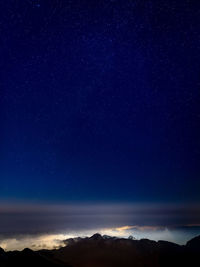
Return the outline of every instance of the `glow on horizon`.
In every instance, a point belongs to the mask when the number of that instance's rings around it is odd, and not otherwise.
[[[133,236],[133,238],[138,240],[144,238],[152,239],[156,241],[160,240],[164,240],[184,245],[187,241],[195,236],[195,234],[187,233],[162,227],[142,226],[130,226],[126,225],[126,226],[111,228],[96,229],[85,231],[76,231],[69,233],[48,234],[32,235],[23,235],[25,236],[7,238],[2,240],[0,238],[0,246],[6,251],[18,250],[22,250],[27,247],[33,250],[48,249],[57,249],[66,245],[66,239],[80,237],[89,237],[98,232],[102,235],[114,236],[124,238],[128,238],[129,236]]]

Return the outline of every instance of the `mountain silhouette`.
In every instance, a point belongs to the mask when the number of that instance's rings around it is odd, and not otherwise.
[[[158,242],[146,239],[136,240],[106,236],[102,236],[97,233],[90,237],[82,238],[72,238],[64,241],[66,246],[59,249],[34,251],[27,249],[20,251],[6,252],[0,248],[0,266],[4,267],[19,266],[23,267],[27,266],[31,267],[35,266],[54,267],[133,267],[167,267],[176,266],[180,267],[193,266],[200,266],[199,254],[200,248],[200,236],[194,238],[182,246],[177,244],[165,241],[158,241]]]
[[[34,267],[38,266],[49,267],[59,267],[64,266],[69,267],[71,267],[65,264],[62,264],[58,262],[48,258],[42,255],[38,252],[33,251],[27,248],[22,251],[16,251],[8,252],[2,251],[4,250],[0,248],[0,266],[3,267],[13,267],[17,266],[24,267]]]
[[[196,237],[187,242],[186,246],[188,246],[186,247],[192,251],[200,252],[200,235]]]

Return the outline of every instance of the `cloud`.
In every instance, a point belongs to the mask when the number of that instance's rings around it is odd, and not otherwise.
[[[119,227],[115,228],[115,230],[120,232],[126,230],[132,229],[135,227],[133,226],[121,226],[123,227]]]
[[[121,232],[123,232],[127,230],[128,230],[132,229],[130,230],[146,231],[146,230],[151,231],[155,231],[159,229],[161,229],[164,227],[156,226],[137,226],[139,225],[129,226],[128,225],[126,226],[118,227],[113,229],[113,230]]]
[[[91,235],[95,232],[100,232],[104,234],[122,236],[132,235],[137,238],[152,237],[155,239],[161,234],[170,235],[166,230],[174,228],[177,232],[178,227],[191,225],[192,229],[197,229],[195,225],[200,225],[200,209],[199,205],[164,205],[139,203],[117,204],[79,204],[57,205],[50,205],[10,204],[0,204],[0,245],[5,247],[9,242],[9,248],[17,246],[20,247],[22,243],[30,247],[36,245],[40,247],[48,246],[52,247],[60,245],[64,239],[71,237]]]
[[[192,206],[174,205],[139,204],[92,204],[50,205],[29,205],[21,204],[15,205],[5,204],[0,206],[0,236],[16,236],[20,239],[20,235],[29,234],[27,235],[49,233],[60,233],[64,231],[81,231],[100,228],[116,228],[121,226],[126,227],[135,227],[139,230],[145,230],[144,227],[168,227],[184,225],[196,225],[200,224],[200,208],[197,204]],[[125,230],[119,228],[116,231]]]

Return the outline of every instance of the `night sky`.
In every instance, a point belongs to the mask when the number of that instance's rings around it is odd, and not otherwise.
[[[200,203],[200,107],[199,103],[200,73],[200,2],[195,0],[170,1],[166,0],[50,0],[2,0],[0,4],[0,152],[0,198],[1,202],[43,203],[158,203],[179,203],[191,205]]]

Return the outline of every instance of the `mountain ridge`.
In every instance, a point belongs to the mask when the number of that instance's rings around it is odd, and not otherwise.
[[[163,240],[155,241],[147,239],[135,240],[132,238],[120,238],[108,236],[102,236],[97,233],[90,237],[81,238],[81,237],[64,240],[65,246],[58,249],[46,250],[45,249],[36,251],[27,248],[22,251],[9,251],[7,252],[0,248],[0,266],[5,267],[21,266],[23,267],[27,266],[31,267],[35,266],[54,267],[116,267],[121,266],[132,267],[156,267],[179,266],[183,267],[188,266],[196,266],[197,262],[199,262],[200,240],[200,235],[188,241],[185,245],[181,245]]]

